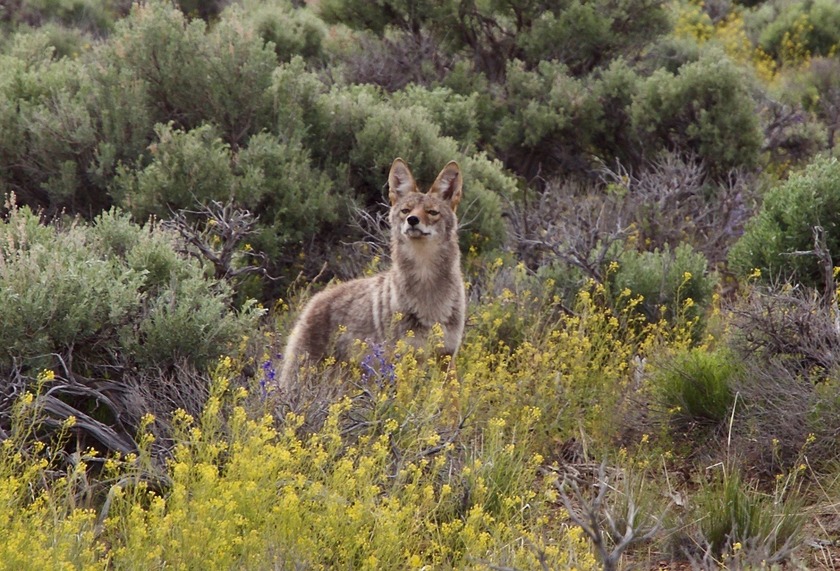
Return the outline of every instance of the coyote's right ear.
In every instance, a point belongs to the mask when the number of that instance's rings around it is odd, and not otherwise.
[[[416,183],[409,168],[401,158],[396,158],[392,164],[389,174],[388,183],[389,181],[389,197],[392,207],[403,195],[413,192],[417,192]]]

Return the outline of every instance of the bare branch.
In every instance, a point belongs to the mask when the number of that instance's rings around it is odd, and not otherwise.
[[[199,210],[180,210],[172,215],[171,219],[163,222],[162,226],[178,233],[187,245],[184,252],[200,260],[208,260],[213,266],[216,279],[231,279],[249,274],[257,273],[272,279],[265,270],[266,258],[264,254],[251,251],[240,246],[244,239],[255,232],[259,218],[246,210],[235,207],[232,202],[224,203],[213,201]],[[258,265],[236,263],[244,257],[259,261]],[[204,223],[191,222],[197,218]]]
[[[567,470],[562,479],[555,482],[561,500],[572,522],[581,528],[592,542],[596,552],[606,571],[614,571],[625,551],[633,545],[651,540],[661,529],[664,514],[670,507],[670,503],[661,515],[643,518],[637,505],[636,491],[629,486],[627,475],[617,470],[612,470],[608,473],[606,462],[602,462],[597,469],[594,482],[586,481],[577,471],[571,472]],[[595,495],[581,489],[581,483],[594,488]],[[611,482],[619,483],[619,488]]]

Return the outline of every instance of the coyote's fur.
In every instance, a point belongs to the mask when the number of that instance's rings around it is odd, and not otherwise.
[[[466,305],[464,285],[461,272],[455,211],[462,197],[462,175],[456,161],[446,164],[426,194],[420,191],[409,168],[401,158],[392,163],[388,180],[389,186],[392,266],[389,270],[367,278],[357,279],[331,287],[313,297],[301,313],[288,341],[280,380],[281,388],[289,388],[295,383],[301,366],[331,355],[339,362],[347,360],[356,339],[378,345],[407,335],[407,331],[413,331],[412,344],[425,344],[428,334],[435,324],[440,324],[443,332],[443,354],[453,358],[460,345],[464,329]]]

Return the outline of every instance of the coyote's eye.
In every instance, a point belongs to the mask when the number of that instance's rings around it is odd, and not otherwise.
[[[439,211],[435,210],[427,210],[427,214],[428,214],[431,216],[437,216],[439,213]]]
[[[403,208],[401,211],[402,214],[406,214],[410,213],[411,209],[407,208]]]

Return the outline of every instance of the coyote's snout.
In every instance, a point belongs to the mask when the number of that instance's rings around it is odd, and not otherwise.
[[[284,389],[294,384],[302,365],[319,361],[331,352],[339,362],[347,359],[354,341],[358,339],[374,344],[391,341],[413,330],[412,342],[421,346],[436,323],[443,329],[443,354],[454,356],[461,342],[464,326],[466,305],[458,245],[456,209],[462,197],[462,176],[458,165],[454,160],[445,166],[427,192],[420,191],[410,170],[402,159],[397,158],[392,164],[388,179],[389,185],[392,267],[387,271],[368,278],[358,279],[331,287],[313,297],[300,315],[288,341],[280,383]]]

